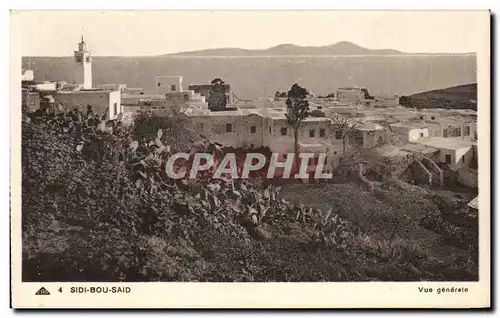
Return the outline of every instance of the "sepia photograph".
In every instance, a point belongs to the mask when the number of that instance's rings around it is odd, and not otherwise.
[[[11,187],[15,187],[11,205],[13,279],[21,286],[29,286],[29,303],[61,300],[79,294],[107,296],[134,294],[135,283],[230,283],[227,292],[237,293],[240,283],[289,283],[299,290],[302,283],[322,283],[341,292],[348,282],[351,297],[367,283],[385,283],[387,290],[399,283],[413,283],[409,299],[431,293],[457,306],[474,295],[489,295],[490,277],[490,94],[490,12],[480,11],[16,11],[11,11],[12,93],[18,96],[11,101],[13,159]],[[489,296],[479,302],[489,305]]]

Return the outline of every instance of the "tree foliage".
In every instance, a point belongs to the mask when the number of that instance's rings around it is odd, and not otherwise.
[[[226,86],[225,82],[221,79],[220,78],[216,78],[211,81],[212,86],[209,92],[208,105],[210,109],[222,109],[226,108],[227,102],[226,90]]]
[[[349,141],[353,141],[356,145],[354,138],[354,133],[359,125],[360,126],[361,122],[338,114],[330,118],[335,127],[334,133],[339,134],[340,139],[342,140],[343,146],[343,153],[346,153]],[[337,140],[337,135],[336,138]]]
[[[290,90],[288,91],[286,103],[287,107],[287,112],[286,116],[288,124],[291,125],[294,132],[294,141],[295,157],[297,161],[299,152],[298,139],[298,135],[300,127],[302,123],[306,118],[310,116],[309,102],[308,102],[307,98],[309,94],[307,89],[303,88],[297,84],[293,84]]]

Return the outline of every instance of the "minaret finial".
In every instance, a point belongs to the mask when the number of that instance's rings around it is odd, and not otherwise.
[[[84,38],[82,33],[81,38],[81,42],[84,42]]]

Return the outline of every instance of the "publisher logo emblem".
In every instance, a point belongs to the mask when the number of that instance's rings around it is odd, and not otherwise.
[[[34,294],[37,295],[50,295],[50,292],[46,289],[43,287],[42,287]]]

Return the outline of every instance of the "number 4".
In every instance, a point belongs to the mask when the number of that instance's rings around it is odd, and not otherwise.
[[[62,292],[62,288],[61,286],[58,290],[61,294]]]

